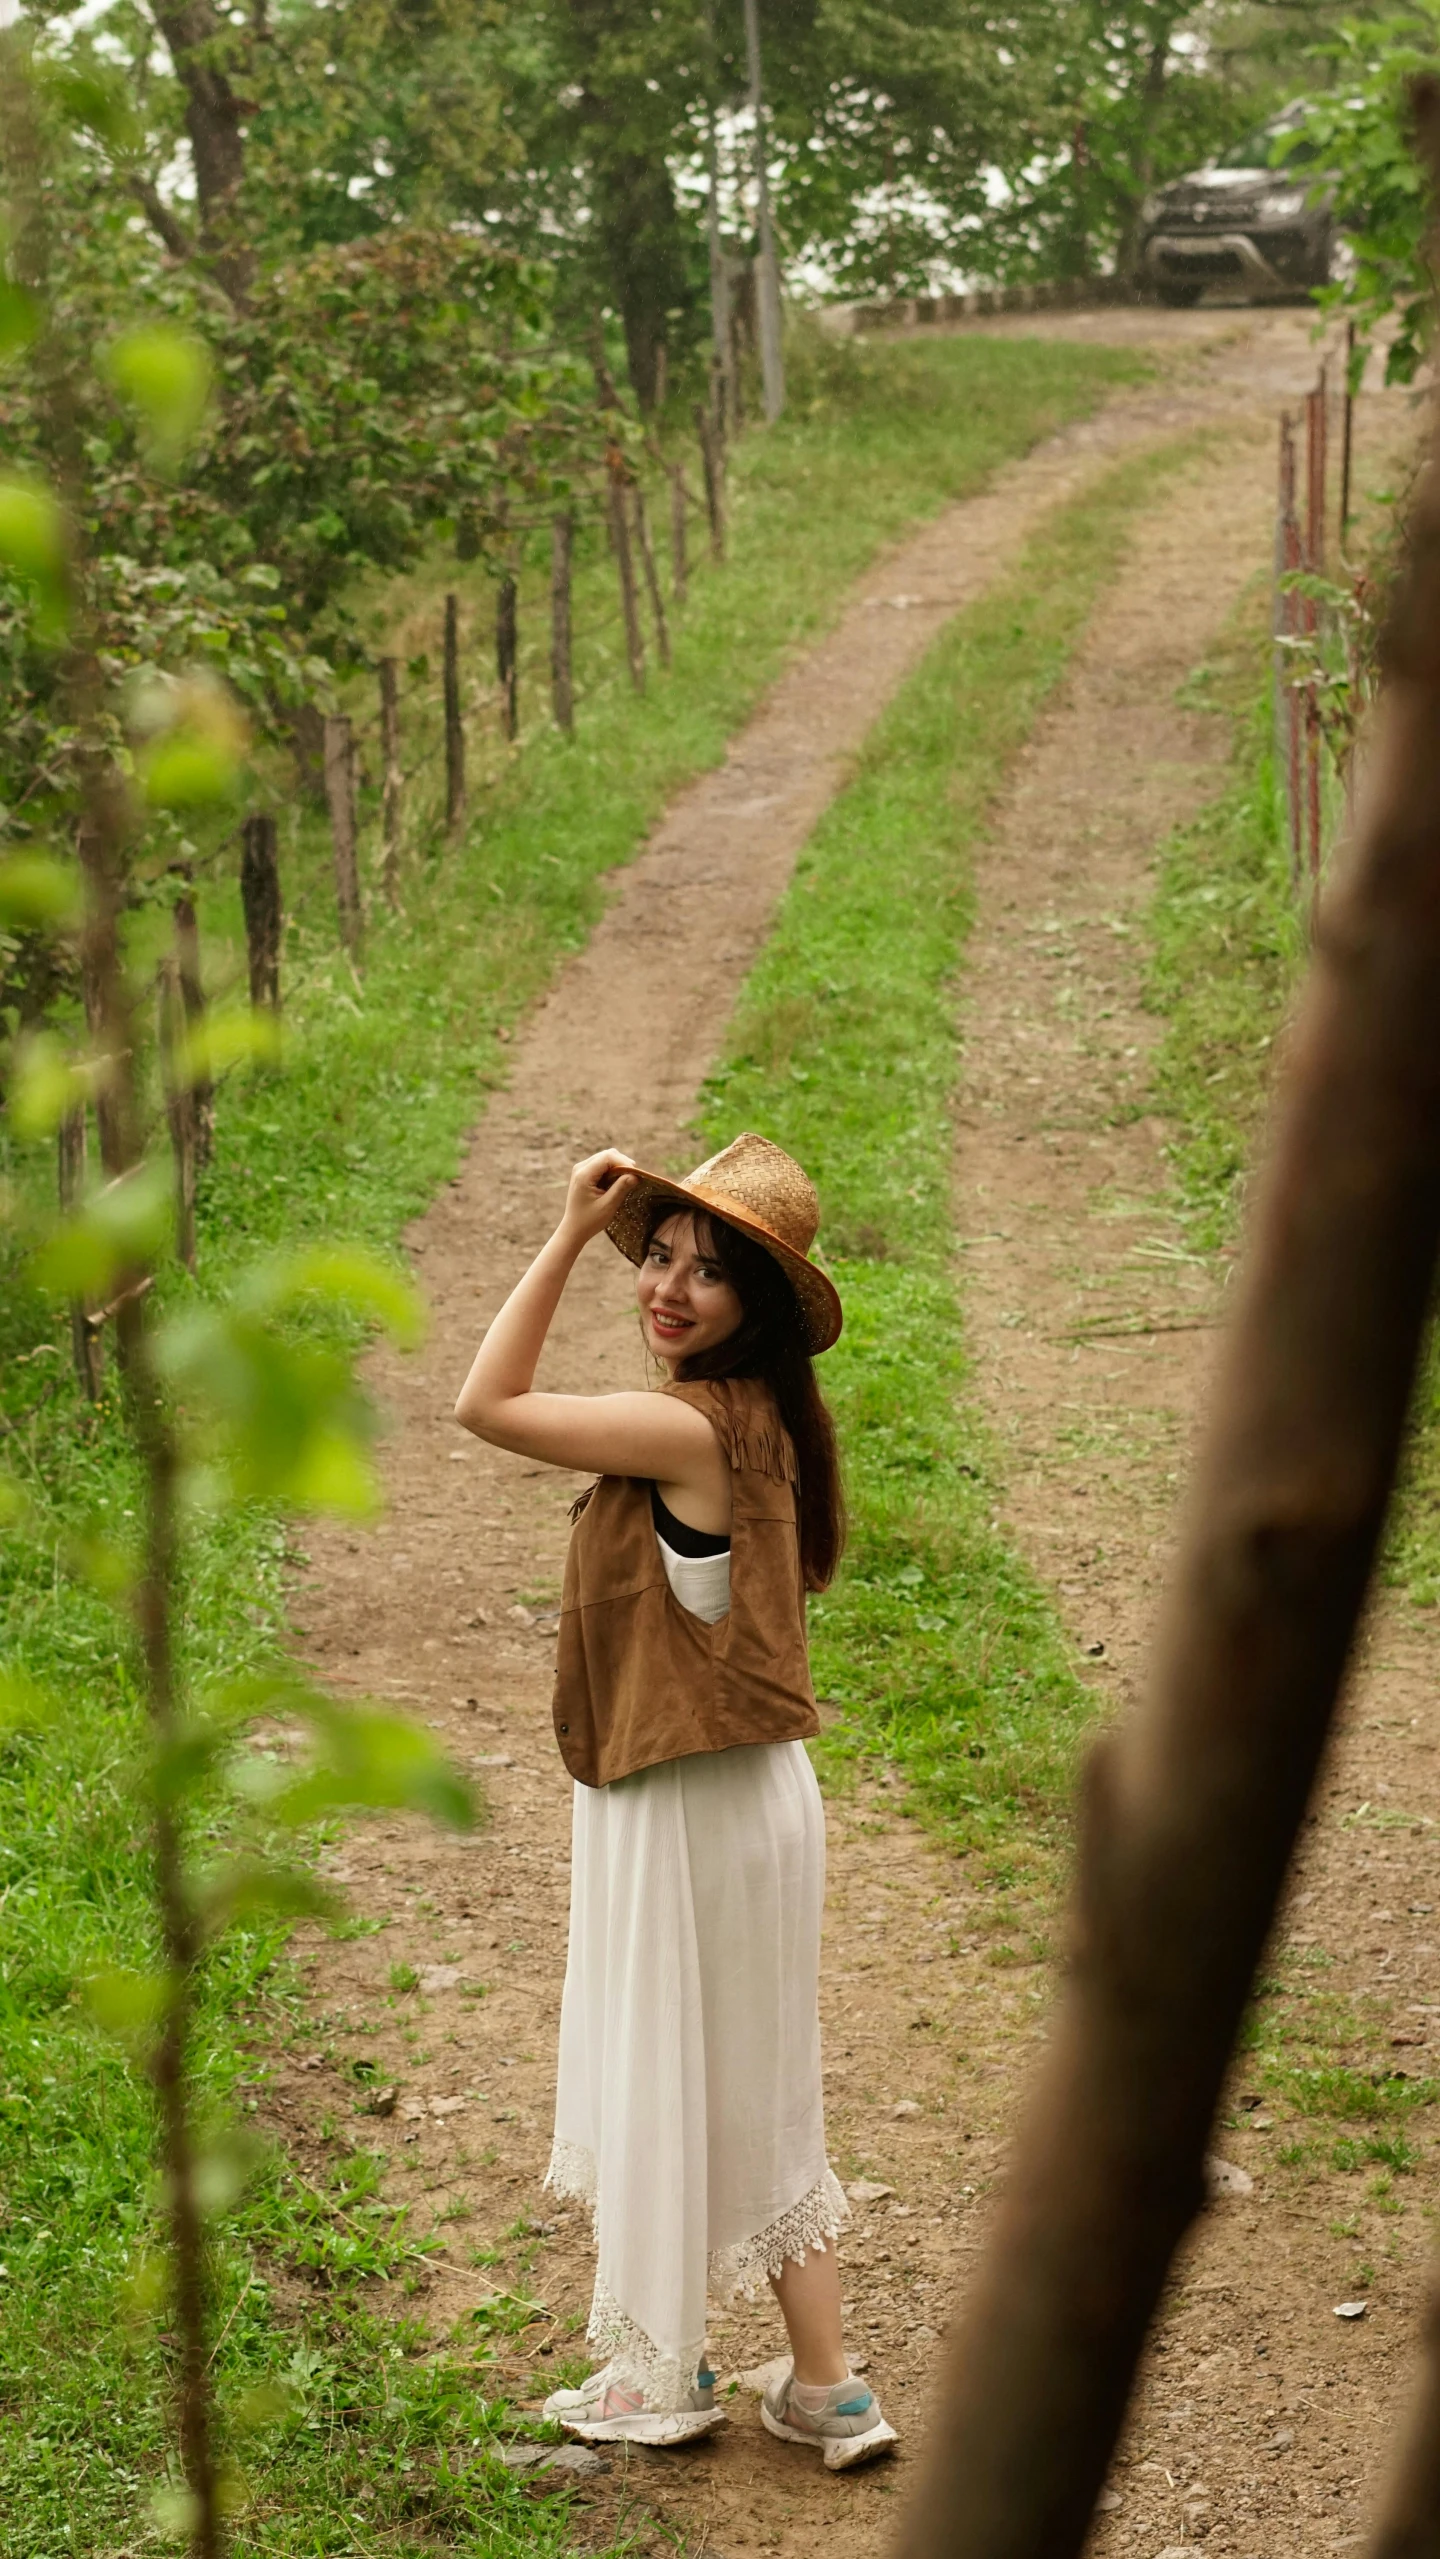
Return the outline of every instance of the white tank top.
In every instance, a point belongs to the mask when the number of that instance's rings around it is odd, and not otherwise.
[[[680,1606],[707,1624],[714,1623],[728,1613],[730,1602],[730,1551],[699,1557],[682,1556],[671,1547],[657,1534],[657,1542],[669,1585]]]

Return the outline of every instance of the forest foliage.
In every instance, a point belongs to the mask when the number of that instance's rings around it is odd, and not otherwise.
[[[360,571],[398,571],[450,535],[500,557],[520,521],[597,478],[636,420],[597,400],[592,361],[611,315],[640,413],[703,388],[714,247],[742,272],[756,245],[741,0],[247,0],[118,0],[76,11],[37,0],[14,31],[39,71],[46,140],[37,185],[50,242],[52,339],[80,384],[88,604],[112,675],[200,666],[224,676],[260,730],[278,730],[357,646],[347,601]],[[1005,0],[764,0],[767,145],[781,255],[793,294],[923,290],[941,277],[1083,276],[1132,261],[1145,193],[1307,87],[1328,146],[1350,154],[1346,211],[1375,235],[1361,269],[1374,298],[1416,263],[1418,213],[1396,105],[1396,60],[1434,25],[1426,0],[1403,21],[1318,7],[1306,13],[1305,44],[1271,0]],[[0,570],[0,674],[9,713],[0,754],[0,808],[24,813],[64,766],[66,746],[46,653],[27,642],[23,584]],[[183,479],[149,448],[114,364],[88,360],[145,326],[181,329],[206,352],[206,409]],[[0,296],[0,453],[22,481],[41,467],[23,230],[12,215]],[[1363,147],[1345,125],[1357,78],[1368,85]]]

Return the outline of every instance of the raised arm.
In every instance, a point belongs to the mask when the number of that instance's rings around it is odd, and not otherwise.
[[[603,1231],[634,1179],[629,1158],[609,1148],[574,1168],[560,1224],[492,1321],[455,1405],[456,1420],[492,1445],[566,1468],[644,1477],[700,1495],[723,1497],[728,1517],[728,1471],[714,1432],[699,1412],[669,1397],[641,1392],[589,1396],[536,1393],[533,1383],[538,1361],[570,1272],[587,1243]]]

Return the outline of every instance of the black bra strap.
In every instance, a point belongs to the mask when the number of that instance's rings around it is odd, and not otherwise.
[[[657,1484],[651,1482],[651,1509],[656,1532],[675,1553],[687,1558],[700,1558],[729,1553],[732,1544],[729,1536],[700,1531],[679,1520],[662,1501]]]

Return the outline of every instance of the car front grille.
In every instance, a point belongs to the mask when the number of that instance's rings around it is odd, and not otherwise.
[[[1204,229],[1172,226],[1154,238],[1150,256],[1153,269],[1165,280],[1203,282],[1236,278],[1255,270],[1233,243],[1247,239],[1276,276],[1293,283],[1313,282],[1319,245],[1314,235],[1300,228],[1274,229],[1233,221],[1222,229],[1218,223]]]
[[[1244,263],[1233,249],[1218,245],[1212,250],[1187,247],[1184,254],[1170,254],[1167,242],[1162,241],[1157,244],[1156,259],[1161,275],[1170,280],[1199,282],[1235,277],[1245,272]]]

